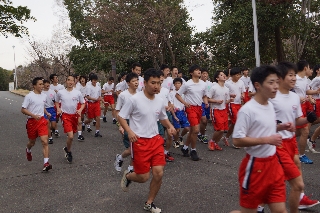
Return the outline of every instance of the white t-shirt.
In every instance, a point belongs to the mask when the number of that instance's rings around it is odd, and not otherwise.
[[[198,81],[200,82],[196,83],[191,79],[189,80],[181,86],[178,92],[178,93],[181,97],[183,93],[185,95],[184,100],[188,103],[194,106],[201,106],[203,101],[203,97],[206,96],[206,85],[204,81],[200,80]]]
[[[290,91],[289,94],[283,94],[279,91],[277,91],[276,97],[268,100],[273,104],[276,115],[276,119],[282,122],[282,123],[293,122],[295,125],[295,119],[302,116],[303,115],[302,113],[299,96],[295,93]],[[284,131],[278,131],[279,135],[280,133],[283,139],[291,138],[296,134],[293,132],[288,131],[282,130]]]
[[[208,93],[213,85],[215,85],[213,83],[207,80],[208,81],[204,81],[204,82],[206,85],[206,93]]]
[[[127,82],[124,80],[120,82],[116,85],[115,91],[122,91],[122,92],[126,90],[128,86],[127,87]]]
[[[313,90],[318,90],[320,87],[320,77],[316,77],[311,81],[310,86],[310,88]],[[320,99],[320,95],[319,94],[315,94],[314,96],[313,94],[313,98],[318,99]]]
[[[296,75],[296,83],[294,87],[294,90],[297,95],[301,98],[306,98],[306,91],[309,90],[308,78],[306,76],[302,78],[298,75]]]
[[[184,104],[181,103],[175,96],[178,91],[177,90],[174,90],[170,91],[169,95],[170,99],[169,97],[170,102],[174,105],[174,109],[177,110],[185,110],[185,108]],[[180,96],[183,98],[181,99],[184,99],[184,95]]]
[[[68,114],[75,114],[77,109],[77,106],[78,102],[82,104],[85,103],[84,100],[84,99],[80,91],[76,89],[71,90],[73,91],[69,91],[66,89],[62,90],[59,90],[56,96],[56,102],[62,101],[61,102],[61,111]]]
[[[101,90],[100,85],[99,87],[96,83],[96,86],[93,86],[91,83],[91,86],[87,86],[86,89],[86,96],[90,96],[89,97],[97,99],[98,98],[101,96]],[[95,102],[97,101],[89,100],[87,101],[91,102]]]
[[[161,87],[160,91],[157,95],[163,99],[164,104],[167,108],[168,105],[168,102],[171,102],[169,95],[170,90],[164,87]]]
[[[223,87],[218,84],[214,84],[210,89],[208,93],[207,92],[207,97],[211,99],[218,100],[223,100],[223,103],[219,104],[220,103],[210,103],[211,110],[212,109],[217,109],[222,110],[226,108],[226,100],[227,102],[230,98],[230,96],[229,89],[225,86],[223,86]]]
[[[250,82],[248,91],[253,93],[257,92],[256,91],[251,81]]]
[[[126,91],[121,92],[118,97],[117,102],[115,109],[118,111],[120,111],[125,104],[128,104],[126,103],[130,100],[129,99],[134,95],[130,93],[129,90],[124,90]]]
[[[47,97],[44,93],[39,94],[35,94],[32,90],[30,93],[26,95],[22,104],[22,108],[24,108],[28,110],[30,112],[35,115],[44,116],[44,110]]]
[[[247,77],[243,76],[239,79],[242,80],[245,86],[245,88],[249,88],[251,81],[250,77],[248,75]]]
[[[140,137],[147,138],[151,138],[159,134],[157,122],[158,118],[160,120],[168,119],[163,101],[163,99],[156,95],[153,100],[148,99],[145,95],[143,91],[141,91],[131,97],[126,105],[123,106],[118,115],[123,118],[129,118],[129,124],[131,129],[134,133]]]
[[[86,86],[92,86],[92,82],[90,81],[89,80],[86,84]],[[96,84],[96,86],[101,87],[100,82],[97,81]]]
[[[226,87],[230,89],[229,90],[230,94],[234,94],[237,96],[233,99],[235,100],[231,103],[240,104],[241,104],[241,95],[246,91],[245,86],[243,82],[244,81],[239,80],[236,82],[235,82],[231,80],[230,81],[226,81],[225,84]]]
[[[114,83],[110,84],[109,83],[105,83],[102,88],[104,91],[109,91],[114,89]],[[107,92],[105,93],[103,94],[105,95],[112,95],[112,92]]]
[[[168,78],[164,79],[162,84],[161,85],[162,87],[167,88],[170,92],[171,87],[172,89],[173,81],[172,77],[166,77]]]
[[[267,137],[276,134],[276,116],[272,102],[268,102],[268,105],[262,105],[255,101],[255,99],[251,99],[251,100],[247,102],[244,106],[242,106],[238,113],[236,122],[233,133],[233,138],[242,138],[247,137],[256,138]],[[253,157],[264,158],[275,155],[276,150],[276,146],[268,144],[263,145],[258,145],[244,148],[247,153]]]
[[[56,85],[56,86],[52,84],[50,84],[50,89],[60,91],[58,90],[62,90],[65,89],[63,85],[59,84]]]
[[[139,77],[139,86],[138,84],[137,92],[142,91],[144,87],[144,78],[140,76]],[[125,81],[125,89],[128,89],[129,87],[127,83]]]
[[[81,84],[77,84],[76,87],[76,89],[80,91],[83,97],[87,96],[86,95],[86,86],[82,86]]]
[[[50,89],[47,91],[43,90],[42,93],[44,93],[47,97],[45,105],[45,108],[49,108],[54,107],[54,104],[56,93],[54,90]]]

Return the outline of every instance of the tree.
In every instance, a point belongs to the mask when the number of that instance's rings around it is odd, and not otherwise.
[[[22,25],[25,21],[31,20],[36,21],[36,19],[30,15],[30,10],[26,7],[20,6],[16,7],[12,6],[12,2],[9,0],[0,0],[0,33],[7,37],[9,33],[17,37],[22,37],[22,34],[28,34],[28,29]]]
[[[13,80],[13,76],[12,71],[6,70],[0,67],[0,91],[8,91],[9,89],[9,82]]]

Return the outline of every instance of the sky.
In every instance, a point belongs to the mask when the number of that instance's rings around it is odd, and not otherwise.
[[[56,7],[54,0],[28,0],[30,1],[22,0],[12,0],[14,6],[27,6],[31,11],[31,15],[37,19],[37,22],[30,21],[26,22],[24,26],[28,27],[29,32],[29,36],[39,39],[44,40],[52,38],[52,33],[54,26],[58,24],[59,19],[54,13]],[[29,64],[29,60],[26,53],[26,48],[28,45],[25,41],[26,37],[22,39],[9,35],[7,39],[0,33],[0,67],[5,69],[10,70],[14,69],[16,63],[16,66]],[[204,31],[211,26],[211,20],[212,16],[213,6],[212,0],[184,0],[185,5],[186,5],[190,15],[193,19],[190,25],[195,27],[195,30],[198,32]],[[14,63],[14,54],[15,56],[15,63]]]

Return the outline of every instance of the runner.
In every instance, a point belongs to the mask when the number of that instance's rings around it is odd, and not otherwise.
[[[207,101],[206,90],[206,84],[200,79],[201,75],[200,67],[197,65],[192,65],[189,69],[189,73],[193,78],[183,84],[177,93],[176,97],[179,101],[185,105],[186,109],[187,116],[191,127],[185,145],[181,149],[184,157],[189,157],[190,155],[192,160],[197,161],[200,159],[197,154],[196,147],[197,136],[200,130],[200,122],[202,114],[202,102],[206,103],[206,108],[209,106]],[[189,145],[191,145],[191,150],[189,156]],[[182,99],[181,95],[185,95],[184,99]]]
[[[249,72],[248,68],[243,68],[242,71],[243,75],[241,76],[240,80],[242,80],[245,86],[245,90],[246,90],[244,94],[244,98],[243,101],[244,103],[248,102],[251,98],[249,95],[249,88],[251,81],[249,76]]]
[[[67,77],[66,85],[67,85],[66,89],[58,91],[56,98],[55,103],[57,110],[57,114],[61,115],[62,122],[64,131],[67,135],[66,147],[62,148],[65,152],[65,156],[68,162],[71,163],[73,158],[71,150],[74,135],[77,131],[78,121],[78,117],[81,117],[81,113],[85,106],[85,102],[83,97],[80,91],[79,91],[74,88],[75,78],[71,75]],[[81,105],[80,109],[76,109],[79,102]],[[59,105],[60,100],[61,102],[61,109]]]
[[[26,157],[28,161],[32,161],[31,149],[35,144],[37,136],[41,140],[44,159],[43,171],[47,171],[53,168],[49,162],[49,158],[48,135],[48,121],[44,117],[44,113],[50,118],[51,114],[47,112],[45,108],[45,104],[47,97],[46,95],[42,93],[43,87],[43,82],[41,77],[37,77],[33,79],[32,83],[34,90],[29,93],[29,94],[25,96],[22,106],[21,112],[28,116],[26,127],[29,140],[27,144],[26,151]]]
[[[81,76],[80,75],[78,84],[76,85],[76,89],[81,92],[83,99],[84,97],[85,102],[85,106],[81,113],[81,116],[79,116],[78,121],[78,128],[77,126],[78,132],[78,141],[84,141],[84,138],[81,133],[85,131],[84,116],[86,113],[87,109],[87,105],[86,101],[87,101],[85,97],[86,97],[86,89],[87,77],[85,76]],[[79,110],[81,106],[81,103],[78,103],[77,108],[77,110]]]
[[[160,119],[163,125],[168,129],[168,133],[171,135],[175,134],[174,128],[167,118],[163,101],[160,97],[155,95],[159,91],[160,81],[160,72],[154,69],[148,69],[144,74],[145,79],[144,83],[145,87],[144,91],[138,93],[130,98],[128,104],[124,105],[119,114],[119,120],[121,125],[128,133],[129,139],[131,143],[134,168],[135,172],[129,172],[126,170],[121,181],[121,187],[124,191],[128,191],[129,184],[132,182],[145,183],[150,177],[150,167],[152,171],[152,178],[148,198],[144,205],[144,209],[156,213],[160,213],[161,209],[155,206],[154,200],[161,186],[165,162],[163,144],[163,139],[159,134],[157,124],[157,119]],[[130,127],[128,125],[125,119],[129,117]]]
[[[123,92],[120,93],[118,99],[117,98],[116,112],[118,116],[118,114],[124,105],[125,105],[129,102],[131,97],[137,93],[136,91],[138,87],[139,83],[138,81],[139,77],[136,73],[131,72],[126,76],[126,80],[125,80],[127,83],[129,88]],[[119,129],[120,132],[123,136],[123,143],[126,149],[122,153],[121,155],[117,153],[116,158],[114,164],[116,171],[120,172],[122,167],[123,162],[123,158],[130,156],[131,152],[130,146],[130,142],[128,136],[128,132],[124,130],[122,126],[120,124]],[[133,171],[133,165],[132,160],[130,164],[128,167],[128,171]],[[129,118],[126,118],[127,123],[129,124]]]
[[[44,84],[44,88],[42,92],[43,93],[47,95],[47,97],[45,105],[47,112],[51,114],[50,118],[45,115],[47,114],[44,114],[45,119],[49,120],[48,121],[48,135],[49,137],[48,142],[49,144],[53,144],[52,132],[54,132],[56,127],[56,115],[55,104],[54,104],[56,93],[54,90],[50,89],[50,83],[48,80],[44,80],[43,82]]]
[[[114,100],[113,94],[114,88],[114,79],[113,77],[109,77],[108,82],[103,85],[101,92],[104,96],[104,106],[103,117],[103,122],[107,122],[106,118],[106,114],[108,110],[108,107],[111,106],[112,113],[113,119],[113,124],[117,124],[115,123],[117,122],[115,118],[116,116]]]
[[[214,75],[214,79],[216,83],[212,86],[207,94],[208,102],[211,103],[211,113],[212,123],[215,130],[211,140],[209,142],[208,147],[210,151],[217,150],[223,150],[218,144],[222,137],[224,132],[228,130],[228,114],[226,106],[230,101],[234,101],[230,97],[229,89],[225,86],[226,76],[223,71],[217,71]],[[227,146],[230,144],[224,144]]]
[[[160,70],[162,71],[163,75],[164,78],[162,83],[161,86],[169,90],[170,91],[172,89],[173,81],[172,77],[169,76],[170,72],[170,69],[168,65],[162,64]]]
[[[244,213],[256,213],[258,205],[262,203],[268,204],[271,212],[287,213],[285,203],[286,199],[286,195],[283,170],[276,155],[276,147],[282,144],[281,135],[276,133],[276,115],[272,103],[268,102],[268,98],[274,98],[279,87],[278,82],[280,74],[276,68],[272,66],[261,66],[253,70],[251,76],[251,80],[257,91],[256,95],[240,109],[233,133],[233,142],[236,146],[244,148],[247,153],[242,162],[239,169],[240,203],[241,211],[232,211],[232,213],[240,212]]]
[[[124,73],[121,73],[119,77],[118,76],[118,81],[119,83],[117,84],[115,89],[117,96],[127,88],[126,75],[128,74]]]

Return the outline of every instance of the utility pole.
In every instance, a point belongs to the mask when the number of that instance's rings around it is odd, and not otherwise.
[[[14,50],[15,46],[13,44],[12,48],[13,46],[14,55],[14,59],[15,71],[14,76],[15,84],[15,88],[14,89],[16,90],[18,86],[17,75],[17,71],[15,59],[15,48]]]
[[[254,35],[255,47],[255,53],[256,63],[256,67],[259,67],[260,65],[260,59],[259,48],[258,31],[257,22],[256,5],[256,1],[254,0],[252,0],[253,16]]]

